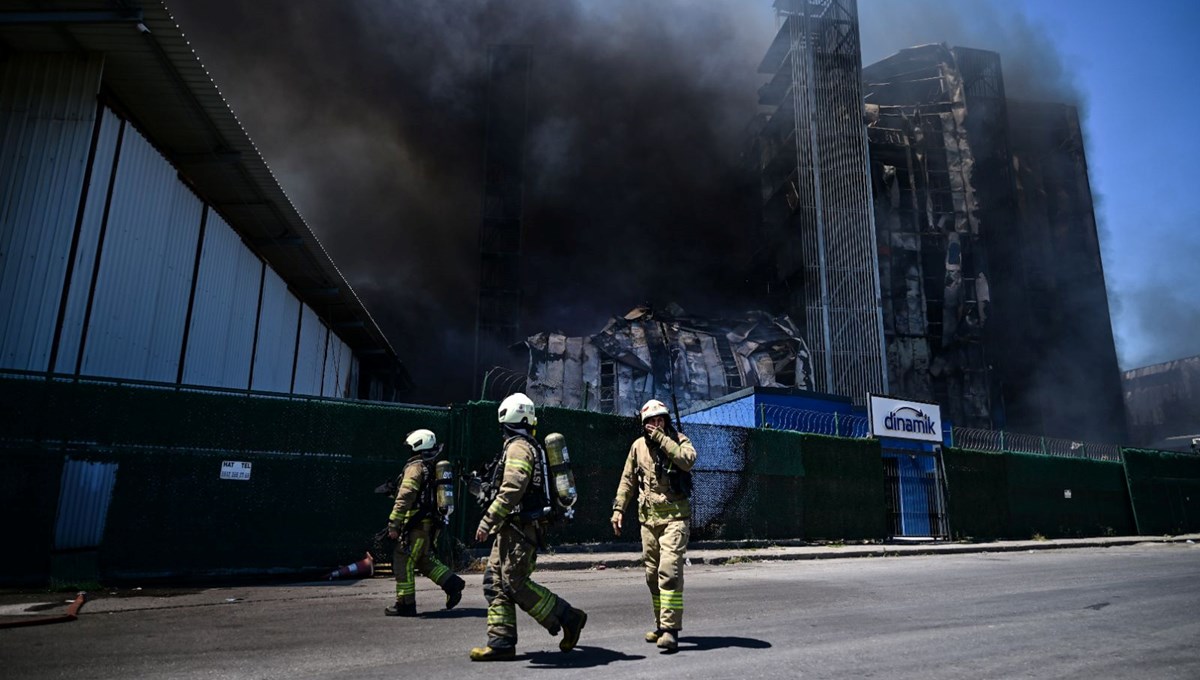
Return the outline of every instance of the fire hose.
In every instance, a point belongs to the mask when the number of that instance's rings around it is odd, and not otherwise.
[[[15,620],[0,622],[0,629],[60,623],[74,621],[77,617],[79,610],[87,600],[87,592],[80,591],[72,602],[68,606],[65,614],[53,616],[46,616]]]

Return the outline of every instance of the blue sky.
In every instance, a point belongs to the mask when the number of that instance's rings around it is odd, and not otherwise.
[[[1197,72],[1200,44],[1193,31],[1200,20],[1200,3],[1189,0],[1150,0],[1134,4],[1109,0],[859,0],[864,59],[869,64],[901,47],[928,42],[944,42],[1000,51],[1007,81],[1025,68],[1047,78],[1046,89],[1062,91],[1064,99],[1079,98],[1119,361],[1123,369],[1200,354],[1200,191],[1194,169],[1200,146],[1189,122],[1200,105]]]
[[[1200,104],[1196,71],[1200,48],[1194,30],[1200,18],[1200,3],[1183,0],[1145,2],[1132,12],[1128,2],[1063,0],[1023,0],[1028,16],[1048,29],[1086,102],[1085,122],[1090,170],[1101,229],[1104,261],[1123,369],[1200,353],[1200,198],[1195,165],[1200,146],[1188,120]]]

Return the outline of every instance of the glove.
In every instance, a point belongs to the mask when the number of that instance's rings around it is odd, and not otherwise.
[[[614,535],[619,536],[621,535],[621,529],[623,521],[623,512],[620,510],[614,510],[610,520],[611,525],[613,529]]]

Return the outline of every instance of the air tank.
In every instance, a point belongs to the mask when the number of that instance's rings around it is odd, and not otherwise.
[[[454,480],[452,464],[448,460],[437,461],[435,468],[436,500],[439,512],[447,519],[454,512]]]
[[[570,509],[577,500],[577,493],[573,474],[571,470],[568,450],[564,436],[559,433],[551,433],[545,437],[545,445],[549,470],[558,503],[563,509]]]

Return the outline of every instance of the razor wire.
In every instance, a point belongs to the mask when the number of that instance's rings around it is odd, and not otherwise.
[[[1005,431],[958,427],[953,427],[951,445],[956,448],[992,452],[1006,452],[1035,454],[1115,462],[1122,461],[1120,445],[1103,444]]]
[[[693,412],[682,417],[684,423],[784,430],[849,438],[866,438],[870,436],[869,419],[864,415],[850,413],[812,410],[774,404],[755,404],[747,402],[732,402]]]
[[[528,379],[527,374],[500,366],[494,366],[485,373],[480,396],[480,400],[491,400],[498,401],[515,392],[523,392],[527,391]]]

